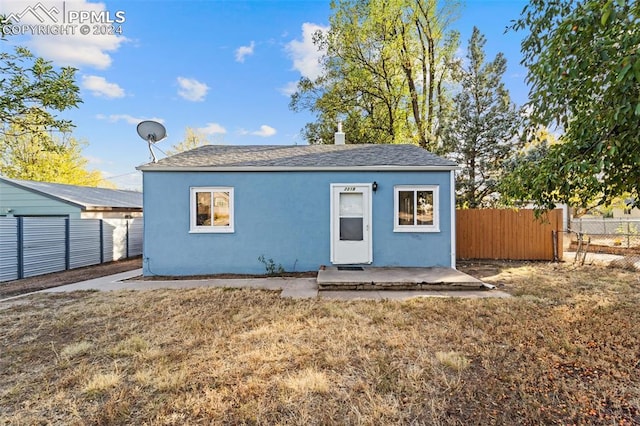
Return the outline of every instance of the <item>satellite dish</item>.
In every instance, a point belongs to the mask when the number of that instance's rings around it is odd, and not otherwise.
[[[137,126],[137,132],[140,137],[148,142],[148,146],[152,157],[152,161],[155,163],[158,162],[152,149],[152,145],[166,137],[166,129],[161,123],[154,121],[148,120],[140,122]]]

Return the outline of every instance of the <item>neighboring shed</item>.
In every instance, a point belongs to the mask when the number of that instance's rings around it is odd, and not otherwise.
[[[145,222],[144,239],[144,275],[186,275],[228,273],[264,273],[266,268],[258,259],[262,256],[289,271],[317,270],[321,265],[424,266],[455,267],[455,219],[454,162],[436,156],[415,145],[353,145],[271,146],[225,146],[207,145],[138,167],[143,173]]]
[[[68,217],[72,219],[89,218],[133,218],[142,216],[142,193],[137,191],[119,190],[23,180],[0,177],[0,216]]]

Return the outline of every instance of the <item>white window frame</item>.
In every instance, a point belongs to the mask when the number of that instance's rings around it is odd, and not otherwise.
[[[440,232],[439,223],[439,218],[440,214],[439,207],[439,185],[396,185],[394,188],[394,232]],[[417,203],[417,191],[428,191],[433,193],[433,225],[419,225],[415,224],[411,225],[399,225],[399,191],[414,191],[414,203]],[[417,212],[417,206],[414,204],[414,212]],[[414,215],[414,224],[416,219]]]
[[[190,233],[234,233],[234,187],[190,187]],[[213,225],[213,217],[211,226],[197,226],[196,213],[197,215],[196,198],[196,194],[201,192],[210,192],[212,203],[214,199],[214,192],[229,192],[229,225],[225,226]],[[212,206],[212,214],[216,207]]]

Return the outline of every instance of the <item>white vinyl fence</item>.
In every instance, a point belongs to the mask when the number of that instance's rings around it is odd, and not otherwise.
[[[143,219],[77,219],[25,217],[0,217],[0,282],[18,279],[92,265],[142,255]]]

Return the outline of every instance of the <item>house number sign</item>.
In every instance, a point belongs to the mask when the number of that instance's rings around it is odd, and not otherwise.
[[[345,187],[343,191],[346,192],[352,192],[356,191],[356,187]]]

